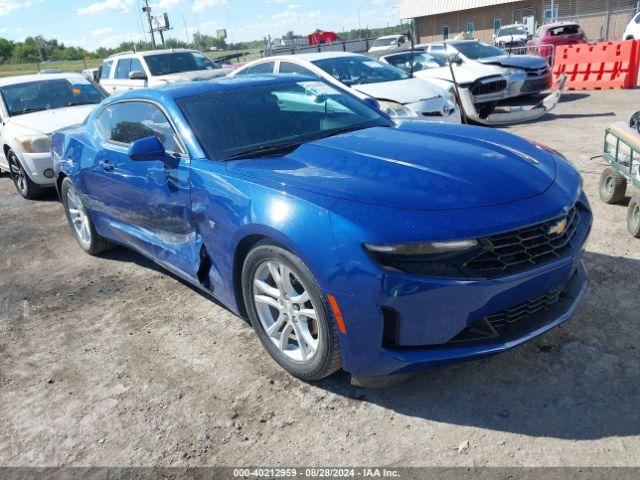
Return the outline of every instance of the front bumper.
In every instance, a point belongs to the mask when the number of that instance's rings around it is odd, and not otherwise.
[[[47,178],[44,171],[53,169],[53,163],[50,153],[36,153],[30,154],[21,152],[19,158],[23,167],[31,180],[35,183],[44,186],[51,186],[55,184],[55,177]]]
[[[373,350],[370,345],[356,345],[357,357],[344,366],[352,374],[368,376],[379,376],[399,374],[423,370],[438,366],[483,358],[504,352],[547,332],[569,319],[580,304],[588,288],[589,279],[580,257],[572,261],[537,271],[532,275],[517,276],[501,281],[486,282],[482,285],[458,287],[467,289],[464,296],[455,288],[420,291],[420,285],[413,284],[410,301],[406,296],[401,301],[405,303],[411,301],[415,316],[411,319],[400,314],[401,320],[409,324],[410,329],[437,332],[442,336],[442,342],[430,345],[412,346],[388,345],[384,343],[385,329],[379,332],[380,344]],[[450,335],[461,315],[468,318],[471,311],[471,318],[485,318],[519,306],[526,300],[562,288],[562,298],[550,308],[537,312],[527,318],[522,327],[510,333],[490,338],[466,342],[455,341],[458,335],[449,340],[443,340]],[[341,305],[342,313],[347,322],[354,309],[353,299],[337,298]],[[391,295],[398,294],[397,289],[408,288],[409,284],[400,285],[390,280],[386,283],[391,289]],[[371,315],[379,315],[374,308],[369,310]],[[355,305],[359,310],[365,307]]]
[[[521,93],[527,95],[540,93],[548,90],[552,88],[553,84],[553,77],[550,69],[546,74],[540,76],[530,75],[528,73],[526,80],[522,86]]]
[[[499,126],[530,122],[542,117],[555,108],[559,102],[566,86],[566,77],[563,73],[559,80],[557,89],[553,91],[541,101],[533,105],[523,105],[517,103],[513,105],[499,105],[494,112],[484,117],[474,104],[474,100],[470,92],[464,88],[460,90],[461,101],[468,119],[474,123],[489,126]]]

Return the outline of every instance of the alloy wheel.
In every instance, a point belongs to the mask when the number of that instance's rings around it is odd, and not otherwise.
[[[262,327],[269,338],[282,353],[291,360],[299,362],[308,362],[316,355],[319,345],[318,312],[313,303],[306,287],[289,267],[278,261],[268,260],[259,265],[255,272],[253,280],[253,298],[257,313]]]
[[[27,183],[26,174],[15,156],[12,152],[10,152],[9,159],[9,163],[11,175],[15,185],[19,192],[24,196],[26,196],[28,187]]]
[[[70,186],[66,191],[67,205],[69,216],[75,232],[78,238],[83,244],[87,245],[91,243],[91,231],[88,218],[85,212],[78,194],[74,187]]]

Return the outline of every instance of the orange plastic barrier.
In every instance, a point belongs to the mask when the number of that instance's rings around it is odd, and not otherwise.
[[[563,72],[567,77],[567,89],[572,90],[590,90],[636,88],[638,83],[638,76],[640,68],[640,39],[618,42],[605,42],[592,45],[583,44],[558,47],[553,70],[556,80]]]

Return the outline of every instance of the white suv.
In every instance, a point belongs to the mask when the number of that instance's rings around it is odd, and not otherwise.
[[[142,52],[125,52],[110,57],[104,61],[99,73],[99,83],[109,94],[117,94],[126,91],[149,87],[156,87],[171,83],[176,83],[205,80],[225,76],[228,72],[207,58],[200,52],[196,50],[180,49],[157,50]]]
[[[0,79],[0,169],[9,171],[19,194],[28,199],[34,199],[39,197],[55,184],[52,158],[50,152],[50,137],[52,132],[63,128],[82,123],[92,110],[108,95],[94,83],[77,74],[49,74],[12,77]]]

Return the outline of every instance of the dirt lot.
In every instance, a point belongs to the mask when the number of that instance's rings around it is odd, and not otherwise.
[[[249,325],[135,254],[120,248],[98,259],[83,254],[73,240],[60,204],[53,198],[31,203],[20,199],[6,173],[0,180],[0,465],[75,465],[92,466],[175,465],[275,466],[292,465],[485,466],[639,466],[640,457],[640,241],[627,236],[624,206],[606,206],[597,199],[597,181],[602,168],[588,159],[601,151],[604,127],[616,119],[626,119],[640,107],[637,90],[568,94],[554,114],[535,124],[509,129],[513,132],[546,143],[566,154],[582,171],[596,221],[585,259],[593,284],[585,302],[573,319],[544,337],[493,359],[433,370],[389,390],[362,390],[351,386],[345,373],[311,386],[288,376],[265,354]],[[459,444],[469,441],[469,448],[458,451]]]

